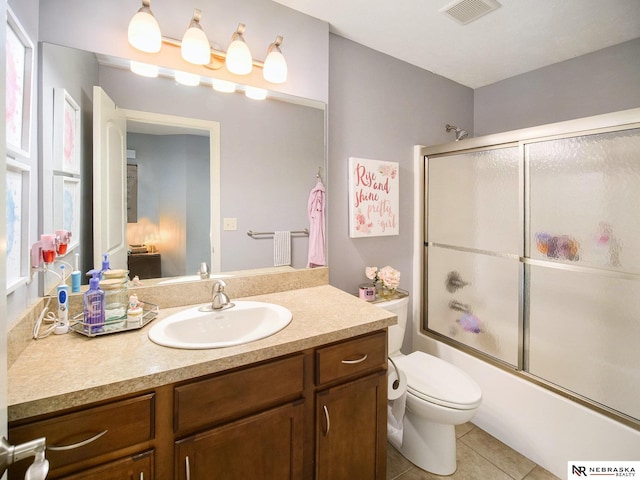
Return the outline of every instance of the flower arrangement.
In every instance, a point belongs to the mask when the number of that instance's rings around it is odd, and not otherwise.
[[[374,285],[381,296],[385,297],[394,293],[400,282],[400,272],[390,266],[386,266],[380,270],[376,267],[365,267],[365,273],[366,277],[373,281]]]

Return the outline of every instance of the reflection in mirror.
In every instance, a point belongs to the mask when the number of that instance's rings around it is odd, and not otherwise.
[[[163,138],[155,132],[140,133],[140,124],[132,123],[127,139],[137,156],[127,163],[138,164],[137,221],[128,223],[129,243],[145,242],[145,217],[161,259],[160,276],[195,275],[201,262],[211,262],[210,241],[218,234],[220,249],[213,252],[222,272],[272,267],[274,263],[273,237],[260,238],[247,236],[249,230],[266,232],[302,230],[308,227],[307,201],[318,171],[325,172],[325,108],[318,102],[278,95],[263,101],[252,100],[239,93],[218,93],[209,84],[192,87],[177,84],[174,79],[142,77],[106,62],[94,54],[56,45],[42,44],[42,97],[43,127],[51,114],[48,107],[53,88],[62,87],[71,93],[81,107],[83,136],[81,177],[83,190],[81,216],[81,269],[85,272],[95,266],[95,257],[103,252],[93,252],[91,203],[93,195],[91,142],[93,85],[100,85],[120,109],[188,118],[192,121],[217,122],[220,127],[219,172],[207,171],[201,137],[190,132],[172,132],[173,138]],[[193,233],[181,227],[160,227],[160,220],[167,211],[167,201],[178,175],[182,178],[185,223],[194,223],[199,229]],[[292,236],[291,258],[293,268],[306,268],[308,237]],[[165,255],[163,237],[182,242],[184,261],[173,260],[164,267]],[[212,225],[210,219],[196,218],[210,206],[219,209],[219,225]],[[54,175],[50,151],[43,145],[43,175]],[[212,178],[219,174],[219,189],[215,192],[202,180]],[[44,187],[43,198],[45,217],[48,203],[51,193]],[[197,161],[188,156],[198,150]],[[217,206],[210,199],[219,197]]]

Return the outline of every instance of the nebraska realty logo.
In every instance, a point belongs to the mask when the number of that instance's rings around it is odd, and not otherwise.
[[[640,461],[603,461],[599,462],[593,461],[568,461],[568,479],[575,479],[589,477],[615,477],[634,478],[639,474],[640,466]]]

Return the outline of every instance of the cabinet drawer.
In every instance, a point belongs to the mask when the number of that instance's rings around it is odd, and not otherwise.
[[[116,460],[100,466],[67,476],[61,477],[61,480],[100,480],[111,479],[144,480],[153,480],[154,476],[154,452],[151,450],[140,454]]]
[[[155,394],[148,394],[95,407],[20,426],[10,427],[9,432],[10,443],[15,445],[41,437],[46,437],[47,455],[52,471],[60,467],[95,457],[154,439],[154,412]],[[86,441],[94,437],[93,441]]]
[[[321,385],[375,369],[386,368],[387,356],[386,351],[386,331],[381,331],[373,334],[317,349],[316,354],[316,384]]]
[[[179,434],[255,412],[300,397],[303,390],[303,354],[274,361],[184,385],[175,388],[175,404],[174,431]]]

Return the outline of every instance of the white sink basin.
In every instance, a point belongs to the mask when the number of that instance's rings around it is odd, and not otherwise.
[[[234,307],[221,310],[202,311],[204,306],[193,307],[174,314],[159,321],[149,330],[148,335],[153,342],[165,346],[184,349],[204,349],[225,347],[247,343],[270,336],[286,327],[291,321],[292,315],[289,310],[281,306],[268,303],[248,301],[236,301]]]

